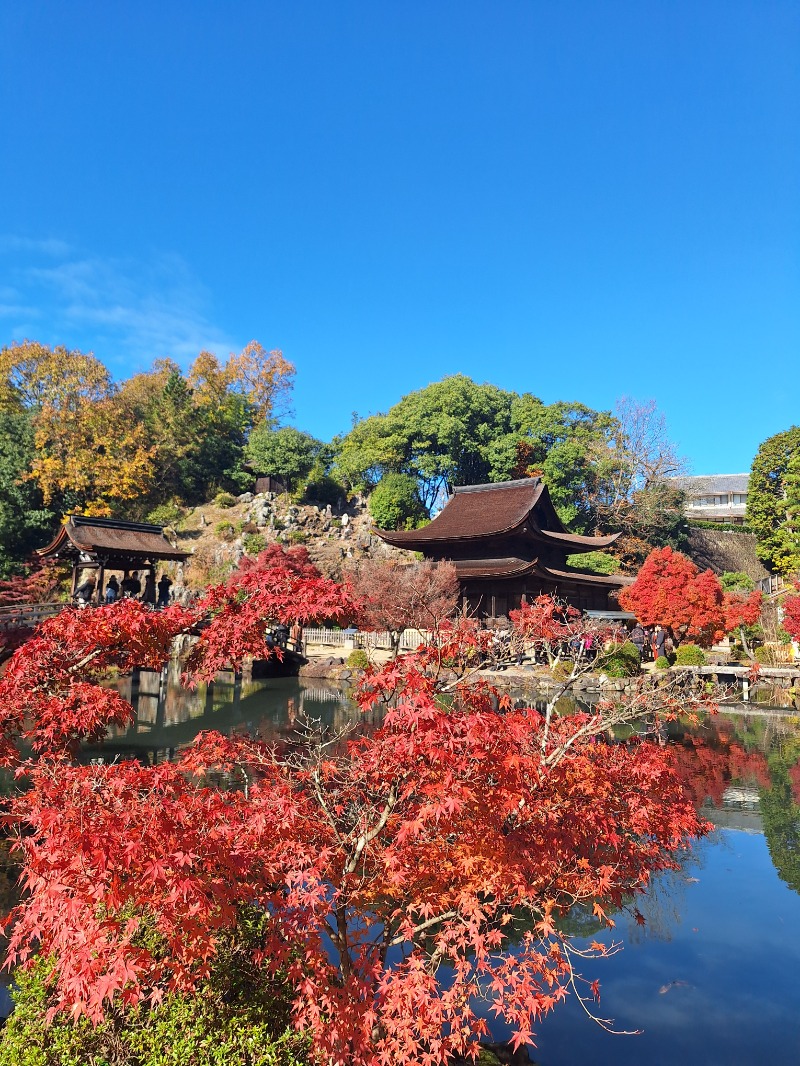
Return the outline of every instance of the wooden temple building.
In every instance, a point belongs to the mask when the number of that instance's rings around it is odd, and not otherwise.
[[[155,573],[156,564],[163,561],[184,562],[191,554],[178,550],[167,540],[162,526],[104,518],[69,515],[51,543],[36,551],[40,558],[64,560],[72,564],[72,595],[74,595],[81,570],[97,570],[96,582],[99,593],[104,587],[106,572],[113,571],[122,573],[134,571]]]
[[[406,531],[376,530],[378,536],[394,546],[422,553],[426,559],[451,561],[455,565],[461,588],[462,606],[475,616],[499,618],[542,593],[553,594],[582,610],[618,611],[615,594],[633,579],[582,572],[567,566],[567,556],[607,548],[617,540],[619,533],[608,536],[581,536],[568,532],[559,519],[546,487],[539,477],[520,480],[458,487],[440,513],[424,528]]]

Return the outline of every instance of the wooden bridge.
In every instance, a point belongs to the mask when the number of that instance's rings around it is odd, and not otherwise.
[[[47,618],[60,613],[68,604],[64,602],[51,602],[53,603],[12,605],[0,607],[0,632],[5,632],[13,629],[34,627]]]

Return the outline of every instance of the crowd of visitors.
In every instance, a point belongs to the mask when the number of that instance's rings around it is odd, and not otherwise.
[[[134,598],[156,609],[167,607],[172,599],[172,581],[166,574],[162,574],[157,584],[153,570],[149,570],[144,573],[144,585],[138,571],[129,572],[125,570],[121,583],[113,573],[103,588],[98,588],[94,578],[85,579],[76,589],[73,598],[78,607],[82,608],[94,603],[111,604],[120,599]]]

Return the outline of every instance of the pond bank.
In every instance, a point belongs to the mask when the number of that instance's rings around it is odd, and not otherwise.
[[[768,705],[772,713],[800,713],[800,680],[797,676],[797,668],[761,668],[757,682],[752,683],[748,670],[742,668],[712,667],[681,666],[658,672],[659,677],[673,680],[679,678],[702,678],[729,686],[731,700],[751,705]],[[563,682],[553,677],[545,666],[510,664],[499,669],[485,669],[476,672],[473,678],[486,680],[502,691],[532,690],[540,698],[545,698],[562,688]],[[323,679],[354,686],[362,672],[348,666],[345,657],[325,656],[310,659],[299,667],[298,676],[302,679]],[[603,693],[616,694],[633,693],[635,679],[609,678],[601,673],[587,673],[574,681],[569,687],[570,692],[590,699]],[[644,673],[655,673],[651,668],[645,668]]]

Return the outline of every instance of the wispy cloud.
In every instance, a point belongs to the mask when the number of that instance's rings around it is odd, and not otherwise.
[[[169,357],[185,364],[204,348],[223,353],[238,346],[235,341],[209,319],[211,296],[180,255],[159,253],[146,262],[129,258],[108,258],[83,252],[57,239],[34,240],[9,235],[0,237],[0,262],[4,283],[0,288],[0,319],[4,342],[32,337],[42,341],[93,350],[120,378],[150,363],[154,358]]]

